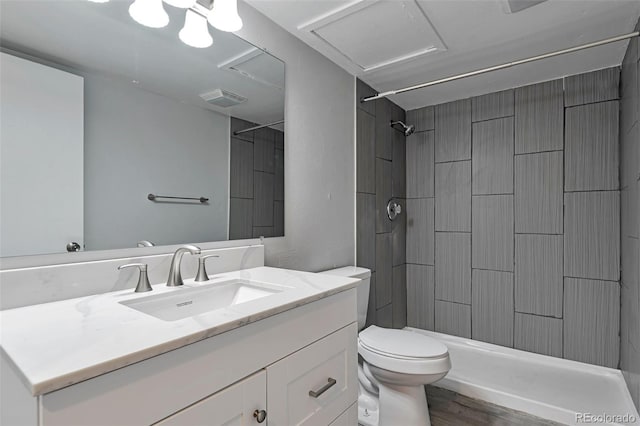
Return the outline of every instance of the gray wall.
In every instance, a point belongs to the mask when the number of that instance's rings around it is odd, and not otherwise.
[[[371,269],[372,273],[367,323],[388,327],[401,328],[406,325],[406,258],[405,254],[406,216],[404,212],[391,222],[386,215],[386,204],[392,198],[397,199],[404,209],[406,204],[405,137],[403,133],[390,127],[390,120],[405,120],[405,111],[385,98],[367,103],[358,102],[361,97],[376,93],[359,79],[356,83],[356,133],[356,182],[357,186],[356,203],[357,239],[356,237],[357,265]]]
[[[318,271],[346,265],[353,265],[355,261],[355,164],[354,104],[355,79],[345,71],[264,16],[244,2],[238,2],[239,13],[245,24],[236,34],[253,44],[263,48],[286,63],[285,132],[288,141],[285,147],[285,224],[286,234],[284,238],[272,238],[265,241],[266,265],[309,271]]]
[[[622,67],[621,80],[620,150],[621,222],[621,265],[622,273],[621,300],[621,324],[620,365],[636,407],[640,408],[640,245],[639,241],[640,233],[640,68],[640,48],[637,36],[630,41]],[[640,22],[636,29],[640,29]]]
[[[231,117],[230,139],[231,143],[230,168],[229,239],[242,239],[258,237],[277,237],[284,236],[284,133],[276,129],[266,128],[234,135],[235,131],[257,126],[258,124]]]
[[[189,105],[118,82],[101,77],[88,75],[85,79],[85,242],[87,250],[94,250],[135,247],[138,240],[149,240],[158,245],[225,240],[227,236],[228,194],[229,119],[217,113]],[[166,195],[209,197],[209,203],[158,203],[147,200],[147,193]]]
[[[408,324],[414,326],[534,352],[612,367],[618,366],[619,294],[618,88],[619,70],[614,68],[406,112],[408,122],[416,125],[418,131],[407,139],[407,268]]]

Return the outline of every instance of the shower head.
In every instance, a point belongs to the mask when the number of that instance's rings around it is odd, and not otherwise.
[[[405,136],[408,136],[414,133],[415,129],[415,125],[407,125],[401,121],[392,121],[391,120],[390,125],[392,127],[398,124],[403,127],[403,132]]]

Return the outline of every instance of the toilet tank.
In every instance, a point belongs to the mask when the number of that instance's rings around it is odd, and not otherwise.
[[[368,307],[368,301],[369,297],[371,272],[369,269],[352,266],[348,266],[340,268],[324,271],[320,273],[361,279],[361,283],[356,287],[357,295],[357,307],[358,329],[362,330],[365,326]]]

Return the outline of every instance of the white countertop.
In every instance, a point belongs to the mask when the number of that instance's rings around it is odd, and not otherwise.
[[[357,286],[359,279],[265,267],[260,267],[214,275],[205,283],[194,283],[193,279],[185,280],[185,287],[170,288],[163,284],[153,286],[154,292],[134,293],[132,289],[7,310],[0,312],[0,346],[12,362],[25,384],[34,396],[44,394],[216,335]],[[233,278],[289,287],[286,291],[226,308],[175,321],[165,321],[130,308],[118,302],[195,287]]]

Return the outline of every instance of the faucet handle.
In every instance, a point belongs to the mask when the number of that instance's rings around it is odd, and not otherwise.
[[[147,264],[143,263],[130,263],[132,264],[127,264],[119,266],[118,269],[119,270],[130,267],[139,267],[139,276],[137,285],[134,292],[147,292],[153,290],[150,284],[148,279],[147,268]]]
[[[199,261],[198,269],[195,280],[193,281],[199,282],[208,281],[209,279],[206,269],[205,264],[206,259],[214,257],[217,258],[221,257],[219,255],[211,254],[211,255],[200,256]]]

